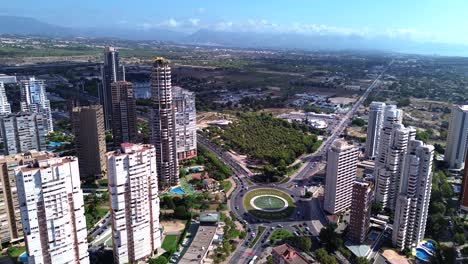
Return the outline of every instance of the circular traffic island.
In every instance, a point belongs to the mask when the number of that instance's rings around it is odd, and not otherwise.
[[[246,211],[255,217],[270,220],[274,220],[285,219],[292,215],[294,211],[294,202],[292,198],[286,193],[282,191],[276,189],[268,188],[260,188],[249,191],[245,194],[243,204]]]

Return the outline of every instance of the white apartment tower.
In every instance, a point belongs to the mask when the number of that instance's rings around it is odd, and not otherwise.
[[[180,87],[173,87],[172,94],[173,92],[173,103],[175,106],[175,133],[177,153],[177,157],[179,161],[194,158],[197,153],[196,119],[195,96],[192,92],[185,90]]]
[[[157,157],[156,155],[157,165],[158,185],[161,190],[179,184],[179,172],[177,154],[176,138],[175,133],[175,108],[173,104],[171,77],[171,70],[168,59],[160,58],[156,58],[153,63],[151,77],[152,104],[150,120],[150,143],[155,146]]]
[[[109,185],[109,189],[111,204],[112,232],[114,252],[114,263],[135,263],[139,261],[145,260],[152,256],[155,250],[161,246],[161,232],[159,220],[160,209],[158,193],[158,183],[156,165],[156,151],[153,145],[143,145],[128,143],[123,143],[120,150],[107,153],[107,166]]]
[[[432,166],[434,147],[430,145],[426,145],[421,141],[413,140],[409,142],[408,151],[405,157],[403,166],[398,198],[396,203],[395,218],[393,226],[392,241],[395,247],[402,251],[405,248],[413,248],[417,246],[424,236],[431,193],[432,177]]]
[[[6,96],[6,94],[3,82],[0,82],[0,116],[5,115],[7,115],[11,113],[11,108]]]
[[[386,104],[381,102],[372,102],[369,107],[369,114],[367,132],[365,151],[366,157],[371,158],[376,157],[379,149],[379,143],[380,135],[382,128],[384,117],[384,112]]]
[[[413,140],[415,138],[416,130],[411,127],[405,128],[402,124],[394,123],[391,132],[388,136],[389,141],[385,143],[386,148],[381,148],[381,151],[387,155],[384,160],[380,159],[373,174],[376,176],[376,199],[384,208],[388,208],[394,211],[397,194],[400,182],[400,178],[403,161],[407,148],[409,140]]]
[[[5,151],[8,155],[26,152],[30,150],[46,150],[46,137],[45,139],[46,132],[45,125],[46,121],[41,114],[30,113],[26,112],[22,112],[18,113],[12,114],[0,118],[0,126],[5,146]]]
[[[463,169],[467,147],[468,141],[468,105],[454,105],[452,108],[449,125],[446,148],[445,153],[445,160],[448,164],[450,169],[459,171]]]
[[[41,114],[44,118],[45,122],[44,126],[47,133],[53,132],[53,122],[50,101],[47,99],[45,87],[45,82],[42,80],[36,80],[35,77],[31,77],[29,80],[25,80],[21,81],[21,111],[31,112]]]
[[[353,145],[349,145],[345,140],[338,139],[333,142],[327,156],[326,181],[325,190],[324,209],[331,214],[336,214],[342,212],[351,206],[353,183],[356,177],[358,158],[358,150]]]
[[[15,169],[18,197],[27,255],[29,263],[40,264],[89,263],[87,238],[86,221],[84,214],[84,206],[83,195],[80,185],[80,179],[78,161],[75,157],[55,157],[51,155],[36,160],[34,164],[20,166]]]

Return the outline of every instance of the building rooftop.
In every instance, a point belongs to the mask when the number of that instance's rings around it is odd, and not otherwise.
[[[197,263],[201,263],[202,260],[205,256],[208,250],[211,245],[217,229],[217,226],[206,226],[200,225],[194,238],[187,250],[178,263],[183,264]],[[201,220],[201,215],[200,218]]]
[[[295,249],[289,245],[287,244],[282,244],[282,245],[275,247],[272,249],[275,254],[280,256],[284,261],[284,263],[293,264],[305,264],[312,263],[311,261],[307,259],[303,256]]]

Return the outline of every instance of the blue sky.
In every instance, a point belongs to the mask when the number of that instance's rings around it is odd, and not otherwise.
[[[202,28],[206,28],[223,31],[286,32],[306,34],[354,34],[370,38],[382,35],[393,37],[406,37],[416,40],[468,44],[468,1],[464,0],[355,0],[237,0],[164,0],[43,0],[39,1],[25,0],[2,0],[0,14],[35,17],[49,23],[77,27],[119,27],[149,29],[154,28],[163,28],[177,31],[192,32]]]

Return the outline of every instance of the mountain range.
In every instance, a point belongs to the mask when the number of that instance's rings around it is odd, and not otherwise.
[[[34,18],[11,16],[0,16],[0,30],[0,34],[45,36],[56,37],[106,37],[130,40],[153,40],[186,44],[222,46],[245,48],[297,49],[304,50],[377,50],[407,53],[468,56],[468,46],[463,45],[428,42],[419,42],[404,38],[377,37],[367,38],[356,35],[309,35],[293,33],[283,33],[231,32],[202,29],[192,33],[185,33],[163,29],[105,28],[76,28],[59,26],[46,23]]]

